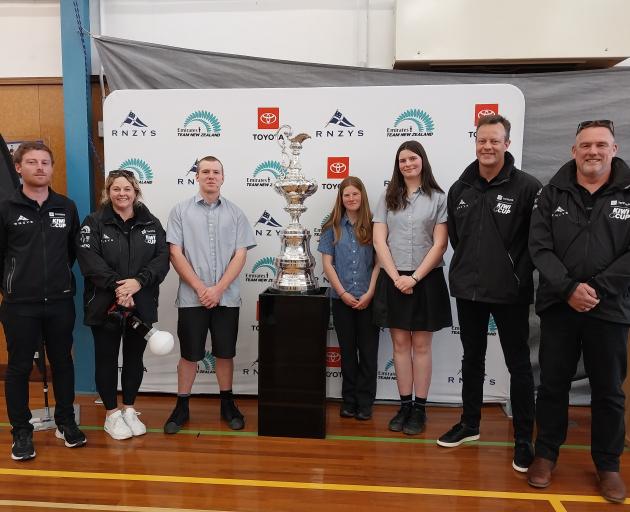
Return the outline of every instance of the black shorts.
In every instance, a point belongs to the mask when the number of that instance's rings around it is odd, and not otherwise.
[[[209,309],[201,307],[178,308],[178,319],[177,332],[180,344],[181,357],[193,363],[204,359],[207,335],[210,331],[212,346],[212,355],[219,358],[231,359],[235,357],[235,350],[238,333],[239,307],[218,306]]]

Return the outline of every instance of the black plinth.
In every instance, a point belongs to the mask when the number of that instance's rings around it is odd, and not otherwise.
[[[267,290],[259,295],[259,352],[258,385],[258,434],[264,436],[324,438],[326,421],[326,343],[330,309],[329,300],[323,287],[319,294],[290,294]]]

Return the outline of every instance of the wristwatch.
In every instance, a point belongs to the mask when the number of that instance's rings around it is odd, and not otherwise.
[[[416,276],[414,272],[412,275],[411,273],[411,277],[417,284],[419,281],[419,280]]]

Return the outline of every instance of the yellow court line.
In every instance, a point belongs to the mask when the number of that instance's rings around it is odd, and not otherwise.
[[[495,498],[500,499],[560,502],[607,503],[602,497],[585,495],[533,493],[435,488],[342,484],[287,481],[259,480],[166,475],[111,473],[16,469],[11,468],[0,468],[0,475],[23,476],[50,478],[68,478],[72,479],[137,481],[207,485],[215,485],[315,490],[386,493],[462,497]],[[627,499],[625,504],[630,504]]]
[[[87,510],[125,512],[227,512],[223,511],[203,509],[174,508],[154,507],[130,506],[108,505],[83,504],[75,503],[53,502],[30,501],[18,500],[0,500],[0,507],[10,506],[17,507],[60,509]]]
[[[566,508],[563,505],[559,500],[551,499],[553,500],[549,500],[551,505],[553,508],[555,512],[567,512]]]

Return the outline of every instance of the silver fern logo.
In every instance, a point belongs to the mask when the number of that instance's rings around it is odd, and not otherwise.
[[[280,162],[275,160],[266,160],[257,165],[253,172],[251,177],[246,178],[246,186],[251,187],[270,187],[273,183],[274,180],[281,178],[284,174],[284,170]]]
[[[211,353],[210,351],[206,351],[203,359],[197,363],[197,374],[206,374],[215,373],[216,361],[215,357]]]
[[[122,162],[117,168],[132,171],[140,184],[152,184],[154,176],[153,172],[149,164],[145,161],[139,158],[129,158]]]
[[[263,282],[265,283],[272,282],[277,272],[273,257],[268,256],[260,259],[255,262],[250,273],[245,273],[245,278],[246,282]]]
[[[395,120],[394,127],[387,128],[387,137],[404,137],[427,136],[432,136],[435,129],[435,124],[431,116],[424,110],[417,108],[411,108],[402,112]]]
[[[379,380],[396,380],[396,375],[393,358],[391,358],[385,363],[383,371],[377,371],[377,376]]]
[[[188,115],[185,120],[183,128],[177,128],[177,135],[181,137],[219,137],[221,134],[221,124],[216,115],[206,110],[197,110]]]

